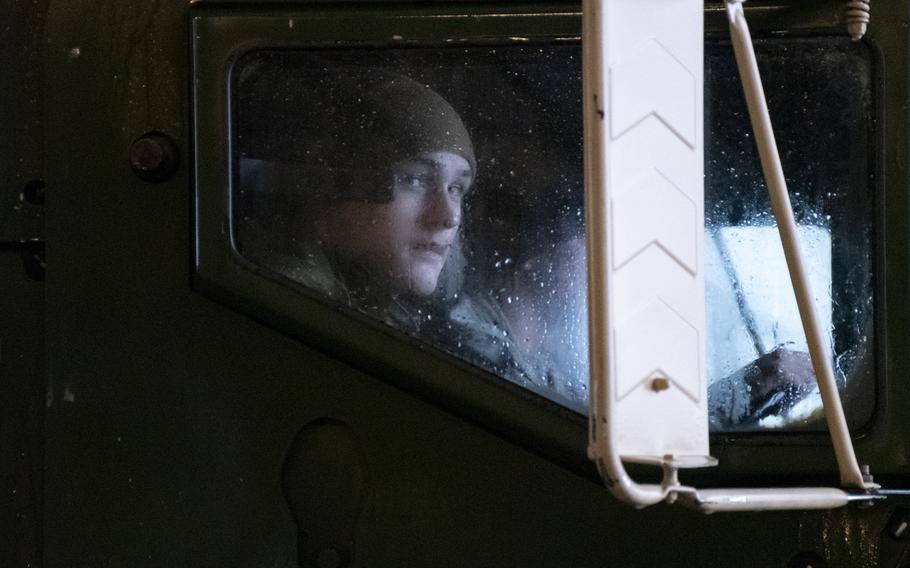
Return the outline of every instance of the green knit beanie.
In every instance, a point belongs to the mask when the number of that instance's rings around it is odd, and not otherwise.
[[[391,199],[391,168],[398,162],[429,152],[449,152],[463,157],[476,173],[476,161],[470,137],[460,117],[448,102],[433,90],[405,76],[375,71],[365,80],[353,82],[349,79],[339,82],[326,116],[328,120],[321,147],[312,157],[334,178],[333,194],[325,197],[362,199],[375,202],[384,202]]]
[[[450,104],[432,89],[408,77],[378,68],[308,64],[289,68],[266,60],[260,65],[250,65],[241,70],[238,86],[234,145],[240,156],[272,163],[283,172],[285,190],[312,202],[328,202],[349,199],[388,203],[392,197],[392,167],[401,161],[429,152],[451,152],[464,158],[476,173],[476,161],[470,137],[460,117]]]

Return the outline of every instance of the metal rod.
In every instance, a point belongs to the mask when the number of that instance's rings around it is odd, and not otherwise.
[[[740,0],[727,0],[727,10],[735,54],[745,94],[765,179],[767,184],[784,251],[824,408],[826,418],[840,472],[840,479],[843,486],[866,488],[855,454],[835,381],[830,350],[815,310],[811,288],[799,243],[795,221],[775,140],[749,31]]]
[[[884,497],[866,493],[848,493],[839,488],[774,488],[716,489],[698,490],[693,493],[679,495],[679,502],[685,506],[707,513],[724,512],[802,510],[822,510],[842,507],[853,501],[870,501],[884,499]]]
[[[591,359],[592,388],[589,394],[590,400],[589,451],[609,489],[619,499],[640,508],[661,502],[668,494],[667,488],[656,485],[638,484],[627,473],[616,451],[611,447],[607,455],[595,456],[599,439],[605,440],[612,446],[607,420],[597,419],[609,415],[614,411],[610,408],[613,396],[601,397],[596,387],[601,381],[594,380],[593,373],[608,372],[607,357],[610,329],[607,323],[607,297],[611,270],[606,263],[606,229],[609,216],[605,187],[606,156],[602,142],[605,136],[603,114],[603,39],[602,18],[603,0],[583,0],[583,72],[586,199],[586,214],[588,262],[590,355]]]

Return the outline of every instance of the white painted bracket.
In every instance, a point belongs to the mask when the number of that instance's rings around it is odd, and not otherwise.
[[[589,328],[591,332],[591,456],[602,461],[608,453],[634,462],[700,466],[713,464],[708,452],[703,253],[703,0],[589,0],[584,6],[586,183],[589,260]]]

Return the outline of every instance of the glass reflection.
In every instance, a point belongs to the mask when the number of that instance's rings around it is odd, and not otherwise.
[[[706,306],[710,322],[708,344],[712,346],[708,375],[714,379],[709,388],[710,417],[714,428],[728,430],[748,426],[773,427],[810,418],[822,407],[805,338],[777,228],[773,226],[729,226],[715,229],[705,236]],[[828,229],[803,225],[797,228],[808,267],[809,281],[815,296],[815,308],[822,328],[829,331],[828,342],[832,340],[831,269],[831,241]],[[843,386],[843,374],[838,377]]]
[[[542,49],[410,51],[406,66],[391,52],[339,52],[331,54],[260,52],[239,63],[235,84],[235,161],[237,165],[234,228],[235,245],[245,258],[302,286],[365,313],[499,375],[582,412],[586,403],[585,330],[577,324],[585,317],[579,80],[576,47]],[[577,85],[555,93],[542,88],[554,80],[565,80],[567,63]],[[574,292],[574,313],[567,314],[562,280],[569,282]],[[561,266],[572,258],[574,272]],[[446,65],[425,65],[442,57]]]

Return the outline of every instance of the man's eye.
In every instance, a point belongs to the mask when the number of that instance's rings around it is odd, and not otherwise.
[[[412,175],[406,175],[401,178],[405,185],[412,189],[422,189],[428,186],[428,181],[427,176],[418,174]]]
[[[465,184],[457,183],[449,185],[448,189],[449,193],[456,196],[461,197],[465,194],[466,188]]]

